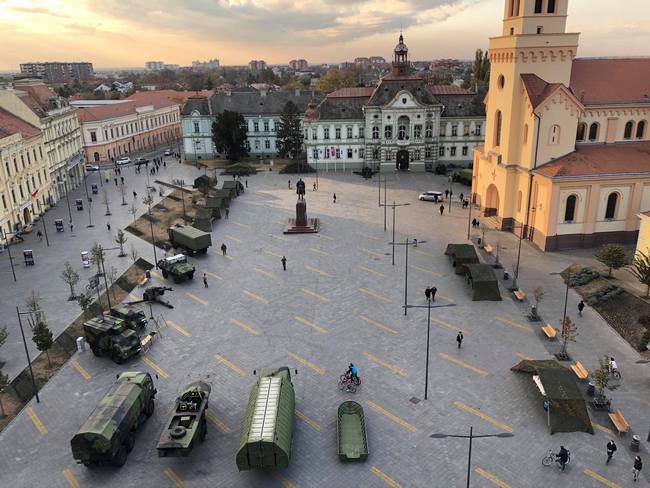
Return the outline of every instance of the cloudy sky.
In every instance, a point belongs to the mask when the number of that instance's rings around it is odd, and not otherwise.
[[[499,34],[505,0],[0,0],[0,70],[17,70],[20,62],[41,60],[92,61],[96,68],[142,66],[147,59],[187,65],[196,59],[219,58],[223,64],[244,64],[253,59],[263,59],[270,63],[286,63],[293,58],[304,58],[313,63],[343,61],[359,56],[381,55],[388,58],[402,26],[413,59],[426,60],[441,57],[471,58],[476,47],[487,47],[487,37]],[[582,32],[579,56],[650,55],[650,11],[645,0],[570,0],[568,30]]]

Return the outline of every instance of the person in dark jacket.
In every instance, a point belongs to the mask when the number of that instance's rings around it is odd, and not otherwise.
[[[642,469],[642,461],[640,457],[641,456],[636,456],[634,462],[633,472],[634,478],[634,482],[638,481],[638,478],[640,473]]]
[[[584,301],[582,300],[581,300],[578,305],[577,308],[578,308],[579,316],[582,316],[582,313],[585,307]]]
[[[227,250],[227,245],[226,247],[225,243],[222,243],[221,248],[223,256],[226,256]]]
[[[607,450],[607,457],[606,464],[610,463],[609,462],[612,458],[614,453],[617,449],[617,447],[614,441],[615,440],[610,440],[607,444],[606,448]]]
[[[458,344],[458,348],[461,348],[462,342],[464,338],[462,331],[459,331],[457,336],[456,340]]]
[[[285,270],[286,272],[286,266],[287,260],[285,256],[283,256],[281,260],[284,272]]]
[[[427,301],[430,301],[431,295],[431,291],[429,287],[427,287],[424,292],[426,297]]]
[[[567,449],[563,446],[561,446],[558,454],[556,457],[560,464],[561,470],[564,471],[569,458],[569,453]]]
[[[430,290],[431,296],[431,301],[435,301],[435,295],[437,292],[437,288],[435,286],[431,286]]]

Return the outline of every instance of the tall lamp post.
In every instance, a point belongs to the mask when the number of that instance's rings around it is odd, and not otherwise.
[[[405,269],[404,292],[404,315],[407,316],[408,305],[407,301],[408,293],[408,249],[411,245],[415,247],[419,244],[423,244],[428,241],[419,241],[414,238],[411,242],[407,236],[405,243],[398,243],[394,241],[389,244],[393,244],[393,250],[395,245],[401,245],[405,246]]]
[[[451,213],[452,199],[452,183],[453,179],[452,175],[450,175],[448,176],[449,188],[449,206],[448,211],[449,215]]]
[[[5,240],[5,245],[8,253],[8,257],[10,264],[13,276],[14,282],[16,282],[17,281],[15,271],[13,260],[13,258],[11,254],[9,240],[8,242],[7,232],[3,232]]]
[[[47,232],[47,226],[45,220],[45,215],[43,211],[41,209],[40,203],[38,199],[36,199],[37,206],[39,211],[41,222],[45,236],[47,245],[49,248],[49,240]]]
[[[564,304],[563,319],[562,323],[563,325],[566,319],[567,310],[568,298],[568,297],[570,285],[571,271],[570,266],[567,270],[568,276],[567,274],[566,284],[565,299]],[[561,276],[563,274],[560,272],[555,272],[551,273],[548,273],[553,276],[557,275]]]
[[[23,328],[22,324],[21,315],[31,315],[32,312],[21,312],[16,305],[16,310],[17,314],[22,338],[24,346],[32,383],[33,390],[37,403],[40,403],[40,401],[34,375],[33,372],[31,362],[27,345]]]
[[[467,470],[467,480],[466,487],[470,488],[471,462],[472,447],[472,443],[473,439],[484,438],[509,438],[514,436],[514,434],[510,432],[504,432],[496,434],[486,435],[473,435],[473,426],[470,426],[470,430],[469,435],[454,435],[442,433],[435,433],[428,436],[435,439],[454,438],[460,438],[469,439],[468,463]]]
[[[388,207],[392,207],[393,214],[392,217],[392,242],[389,244],[392,244],[392,264],[394,267],[395,263],[395,231],[396,207],[404,206],[408,206],[411,204],[409,203],[396,204],[394,200],[393,203],[388,205],[384,204],[382,205],[385,209]]]
[[[69,199],[69,192],[67,186],[67,180],[63,180],[63,183],[66,195],[66,201],[69,213],[69,223],[72,223],[73,220],[72,219],[71,209]]]
[[[158,269],[155,239],[153,227],[153,222],[151,214],[151,204],[153,200],[151,196],[152,195],[148,195],[143,199],[143,203],[148,204],[148,211],[150,226],[152,243],[154,256],[154,260],[155,268]],[[183,194],[180,196],[184,196]]]

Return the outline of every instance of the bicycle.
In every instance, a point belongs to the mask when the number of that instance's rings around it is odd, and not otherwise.
[[[340,380],[343,381],[348,380],[354,384],[355,386],[359,386],[361,385],[361,381],[359,377],[357,376],[353,376],[349,373],[345,373],[340,376]]]
[[[338,385],[340,390],[343,391],[344,389],[349,392],[354,393],[355,393],[357,388],[352,379],[347,377],[346,375],[341,375]]]
[[[619,370],[620,369],[615,369],[610,367],[610,373],[613,378],[620,380],[621,378],[621,374]]]
[[[557,463],[559,469],[563,469],[557,454],[552,451],[554,450],[549,449],[547,456],[543,457],[542,462],[542,466],[549,466],[553,464],[553,462]],[[567,450],[567,460],[565,466],[569,464],[571,459],[570,455],[570,451]]]

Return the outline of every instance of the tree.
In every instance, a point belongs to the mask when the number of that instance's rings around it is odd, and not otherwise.
[[[132,243],[130,247],[130,252],[129,254],[134,263],[135,262],[136,262],[139,256],[139,254],[136,248],[135,248]]]
[[[605,357],[599,359],[599,368],[592,373],[592,377],[597,388],[600,396],[604,396],[604,391],[607,387],[610,379],[610,366],[609,359],[606,355]]]
[[[118,229],[115,239],[115,242],[119,245],[120,249],[119,257],[125,257],[126,255],[123,248],[124,245],[128,239],[126,235],[122,229]]]
[[[27,298],[25,303],[27,307],[28,313],[27,319],[31,329],[33,329],[37,322],[46,322],[45,315],[40,306],[40,298],[38,294],[32,289],[31,295]]]
[[[224,110],[224,112],[217,115],[212,125],[213,141],[217,150],[221,153],[225,153],[226,157],[233,162],[237,161],[247,154],[246,146],[247,136],[247,125],[243,116],[239,113],[235,111]]]
[[[475,53],[475,58],[472,69],[470,80],[470,85],[473,91],[478,92],[482,88],[487,87],[490,75],[490,62],[488,58],[488,51],[483,52],[481,49],[477,49]]]
[[[51,365],[49,354],[49,350],[52,346],[54,341],[52,333],[47,326],[44,321],[38,321],[33,329],[33,335],[32,339],[36,345],[38,350],[42,352],[45,352],[48,360],[48,364]]]
[[[599,248],[595,255],[596,259],[609,268],[608,276],[611,278],[613,269],[618,269],[627,265],[630,263],[630,258],[623,248],[614,244],[606,244]]]
[[[60,277],[70,288],[71,293],[69,299],[70,300],[74,300],[75,298],[74,286],[78,283],[80,278],[78,273],[74,270],[67,260],[64,264],[64,268],[60,276]]]
[[[560,324],[561,326],[561,336],[564,342],[563,343],[561,354],[566,356],[567,344],[569,341],[574,342],[578,334],[577,331],[577,325],[567,315]]]
[[[0,411],[2,415],[2,418],[6,416],[2,402],[2,400],[1,395],[2,395],[9,384],[9,380],[8,375],[4,375],[0,370]]]
[[[279,156],[283,158],[289,157],[293,159],[297,158],[302,152],[303,148],[303,136],[301,124],[302,115],[293,101],[289,100],[285,105],[280,117],[280,121],[277,133],[276,143]]]
[[[211,90],[214,88],[214,84],[211,77],[209,75],[206,81],[205,88],[207,90]]]
[[[86,313],[93,301],[93,298],[91,298],[91,295],[87,295],[82,293],[78,297],[78,303],[84,314]]]
[[[96,242],[95,242],[90,250],[91,262],[97,266],[97,276],[102,276],[103,274],[101,270],[101,265],[104,258],[105,253],[102,247]]]
[[[630,272],[638,279],[641,284],[646,285],[646,298],[650,297],[650,256],[638,250],[632,262]]]
[[[332,68],[316,82],[316,89],[325,93],[329,93],[342,88],[356,86],[356,80],[353,72],[348,70],[343,71],[338,68]]]
[[[134,225],[136,220],[138,209],[138,208],[135,204],[135,200],[131,205],[128,211],[133,216],[134,220]]]

